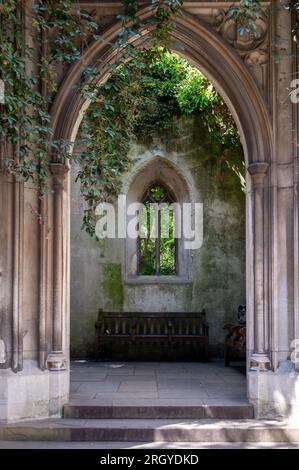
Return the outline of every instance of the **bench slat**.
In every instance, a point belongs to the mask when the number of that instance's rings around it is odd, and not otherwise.
[[[122,361],[129,356],[136,359],[142,359],[144,355],[150,360],[154,358],[161,360],[178,356],[183,358],[185,353],[187,353],[198,360],[207,360],[209,339],[205,311],[200,312],[101,312],[95,326],[96,328],[96,358],[117,355],[122,355]],[[124,350],[119,346],[123,344]]]

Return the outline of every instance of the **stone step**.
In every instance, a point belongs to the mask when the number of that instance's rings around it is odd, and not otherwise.
[[[157,419],[249,419],[253,418],[253,406],[249,404],[202,405],[178,406],[153,404],[147,405],[136,405],[130,404],[120,405],[116,404],[110,405],[98,405],[87,403],[85,404],[68,404],[64,406],[64,418],[73,419]]]
[[[278,421],[246,420],[183,420],[127,419],[92,419],[88,420],[82,419],[50,419],[36,422],[24,422],[0,426],[0,440],[21,441],[89,441],[94,442],[98,441],[139,442],[244,442],[299,442],[299,428]]]

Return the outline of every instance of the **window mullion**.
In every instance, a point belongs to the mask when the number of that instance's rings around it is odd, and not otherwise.
[[[157,210],[158,211],[157,216],[157,236],[155,246],[156,244],[156,274],[159,275],[160,275],[160,258],[161,238],[161,216],[160,205],[158,205]]]

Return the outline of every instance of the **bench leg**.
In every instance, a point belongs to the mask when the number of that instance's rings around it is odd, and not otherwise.
[[[100,338],[97,338],[96,343],[95,360],[98,361],[100,360],[101,354],[101,343],[102,345]]]
[[[209,355],[209,338],[206,338],[205,344],[204,347],[204,361],[208,362],[210,358]]]
[[[230,365],[230,347],[227,345],[225,345],[224,357],[225,367],[229,367]]]

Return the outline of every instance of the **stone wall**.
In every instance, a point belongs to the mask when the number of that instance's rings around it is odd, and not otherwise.
[[[173,32],[173,50],[180,53],[206,73],[230,106],[242,135],[247,171],[247,243],[247,369],[248,399],[254,406],[256,418],[292,417],[299,419],[299,361],[294,362],[293,340],[299,338],[299,186],[298,106],[288,99],[291,79],[298,70],[298,44],[293,41],[290,32],[295,26],[296,18],[284,9],[269,8],[269,14],[260,19],[261,33],[253,37],[236,34],[237,28],[228,12],[230,2],[204,2],[184,2],[187,13],[177,18],[177,27]],[[0,182],[0,209],[1,219],[0,242],[0,339],[0,421],[62,415],[62,408],[69,396],[69,193],[67,166],[63,162],[58,164],[55,152],[52,156],[53,188],[42,201],[28,186],[3,176]],[[81,219],[75,215],[73,206],[72,254],[72,291],[78,296],[72,300],[72,337],[82,338],[82,349],[73,342],[73,354],[87,355],[85,344],[89,341],[89,352],[93,349],[93,325],[99,307],[113,308],[113,301],[124,307],[129,287],[118,279],[123,279],[123,246],[118,248],[109,242],[103,246],[91,241],[80,232]],[[83,110],[83,103],[77,87],[83,66],[103,65],[98,78],[104,81],[107,68],[114,60],[115,50],[107,46],[115,41],[121,25],[113,23],[120,9],[119,0],[103,2],[77,2],[95,11],[97,20],[108,27],[103,41],[97,41],[87,47],[81,60],[69,67],[62,67],[59,76],[60,86],[51,110],[54,139],[74,139]],[[218,268],[214,263],[214,274],[203,279],[214,279],[204,291],[206,307],[210,318],[212,340],[215,330],[211,317],[217,319],[215,306],[209,309],[208,300],[215,302],[219,293],[215,279]],[[182,147],[170,148],[165,145],[160,149],[166,159],[178,161],[195,184],[195,169],[184,168],[188,158]],[[197,183],[200,194],[208,180],[207,175],[212,155],[203,145],[196,161],[203,156],[205,174],[204,185]],[[272,34],[284,38],[280,63],[273,63]],[[50,368],[46,358],[57,349],[62,351],[55,364],[66,363],[66,367]],[[228,202],[229,192],[213,191],[213,200]],[[244,268],[240,266],[234,277],[225,273],[224,279],[240,282]],[[47,223],[41,225],[32,213],[32,204],[35,212],[41,209]],[[236,229],[241,227],[240,213],[233,202],[231,207],[238,214],[235,218]],[[153,157],[154,149],[139,148],[141,155]],[[240,299],[234,300],[227,291],[226,299],[235,307]],[[219,297],[219,311],[227,308],[227,302]],[[244,206],[241,193],[236,194],[234,200]],[[32,16],[27,13],[27,24],[32,24]],[[145,287],[139,286],[135,290],[142,293]],[[212,197],[204,201],[211,207]],[[203,139],[203,135],[197,132],[197,139]],[[27,0],[28,9],[34,0]],[[90,331],[82,326],[90,324]],[[144,40],[150,39],[149,31]]]
[[[223,325],[227,322],[235,321],[238,303],[245,303],[245,196],[237,175],[223,166],[213,153],[213,147],[198,118],[179,123],[179,132],[175,130],[156,137],[149,143],[136,143],[131,145],[132,167],[123,179],[123,194],[129,192],[131,181],[138,176],[139,171],[151,162],[152,166],[158,165],[161,160],[168,162],[180,173],[187,183],[191,201],[204,203],[204,245],[198,250],[193,250],[183,263],[188,263],[188,279],[175,279],[161,283],[128,278],[126,271],[126,241],[122,239],[108,239],[99,241],[92,239],[81,230],[83,205],[80,195],[79,183],[75,183],[76,167],[72,169],[71,215],[71,356],[76,357],[92,357],[94,348],[94,325],[100,308],[105,311],[196,311],[205,308],[210,326],[210,342],[212,355],[221,356],[223,352]],[[240,162],[243,157],[240,153]]]

